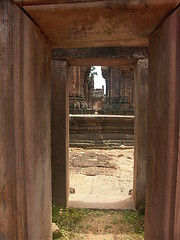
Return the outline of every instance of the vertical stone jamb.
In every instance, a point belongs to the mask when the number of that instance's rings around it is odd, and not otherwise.
[[[51,48],[49,41],[43,36],[40,30],[24,13],[24,12],[9,0],[0,0],[0,7],[0,87],[1,91],[0,100],[0,180],[0,239],[26,240],[33,239],[41,239],[48,240],[52,239],[52,233],[51,229],[52,221],[51,208],[52,204],[51,193],[51,176],[50,153],[50,70]]]
[[[137,65],[135,76],[135,121],[134,132],[135,136],[134,157],[134,175],[133,192],[133,196],[136,209],[137,208],[145,201],[146,181],[146,169],[148,152],[147,151],[147,122],[148,100],[148,62],[147,58],[142,60],[138,60]]]
[[[52,144],[51,142],[52,150],[52,192],[53,204],[61,206],[67,206],[69,195],[69,167],[68,163],[69,147],[69,101],[68,78],[68,65],[66,61],[52,60],[52,67],[51,72],[52,78],[51,93],[52,99],[51,106],[51,130]]]
[[[148,153],[146,199],[145,240],[157,240],[161,239],[166,240],[180,240],[180,234],[179,219],[180,215],[180,174],[179,163],[180,159],[179,150],[179,128],[180,118],[179,114],[180,110],[180,74],[179,70],[180,66],[179,57],[180,43],[179,34],[180,28],[179,30],[180,16],[179,18],[180,6],[152,35],[149,40],[149,53],[150,63],[149,68],[150,72],[149,89],[148,114]]]
[[[177,152],[176,150],[177,157],[176,155],[177,161],[177,170],[176,187],[176,191],[175,210],[174,231],[174,239],[180,240],[180,81],[178,81],[177,84],[177,139],[178,137],[177,144]],[[177,48],[176,52],[177,56],[176,57],[177,61],[176,63],[177,79],[180,79],[180,37],[180,7],[177,11]]]

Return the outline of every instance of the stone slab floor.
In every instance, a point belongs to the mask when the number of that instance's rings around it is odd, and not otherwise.
[[[70,148],[69,154],[70,168],[69,166],[70,174],[70,181],[71,193],[75,188],[75,193],[70,194],[68,206],[78,208],[106,209],[134,209],[134,207],[131,194],[129,196],[129,192],[133,187],[133,176],[134,154],[134,148],[122,149],[90,149],[74,148]]]

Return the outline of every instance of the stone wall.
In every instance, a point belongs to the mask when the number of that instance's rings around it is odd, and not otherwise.
[[[134,67],[123,66],[121,67],[102,67],[102,74],[106,81],[106,103],[103,105],[102,110],[100,113],[105,114],[113,114],[130,115],[134,115]]]
[[[118,149],[121,145],[132,146],[134,145],[134,117],[128,116],[127,117],[121,116],[116,116],[94,115],[88,115],[84,116],[78,115],[70,115],[69,120],[70,118],[70,146],[89,147],[118,147]]]
[[[40,30],[15,4],[8,0],[1,0],[0,3],[0,72],[1,79],[0,84],[1,93],[0,108],[0,156],[0,240],[15,239],[21,240],[30,239],[39,239],[48,240],[52,239],[51,228],[51,184],[50,129],[50,57],[51,48],[49,43]]]
[[[148,154],[148,147],[147,130],[147,126],[148,118],[147,120],[148,106],[148,83],[149,79],[148,72],[148,59],[142,59],[137,62],[135,78],[135,130],[134,159],[134,179],[133,190],[134,190],[133,194],[135,207],[138,208],[141,204],[145,202],[146,182],[146,173]]]
[[[66,206],[68,201],[69,193],[69,162],[68,158],[69,152],[69,108],[68,110],[69,104],[69,86],[68,63],[65,61],[56,60],[52,60],[51,69],[51,92],[52,96],[51,101],[51,146],[52,152],[51,156],[52,172],[52,196],[53,204],[61,206]]]
[[[69,69],[69,110],[70,114],[89,114],[94,113],[93,109],[92,108],[92,92],[94,85],[94,79],[89,77],[91,67],[80,67],[76,66],[76,67],[71,66]]]
[[[179,57],[180,43],[180,34],[179,30],[180,16],[180,7],[151,35],[150,40],[150,45],[149,49],[150,55],[150,69],[149,92],[148,117],[148,152],[146,205],[145,238],[146,240],[159,239],[167,240],[171,239],[176,240],[180,240],[180,207],[179,203],[180,195],[180,190],[179,186],[180,182],[180,176],[179,165],[180,159],[179,150],[180,122],[180,71],[179,73],[180,65]]]

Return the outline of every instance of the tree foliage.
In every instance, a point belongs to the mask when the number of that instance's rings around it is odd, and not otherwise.
[[[91,77],[95,75],[97,75],[97,71],[95,71],[95,66],[91,66],[90,74],[90,78]]]

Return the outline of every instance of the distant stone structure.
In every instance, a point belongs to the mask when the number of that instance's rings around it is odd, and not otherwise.
[[[109,147],[118,148],[123,145],[126,146],[134,146],[134,116],[117,116],[113,115],[109,116],[105,115],[97,115],[69,115],[69,143],[71,147],[94,148],[92,147],[101,148],[105,148]]]
[[[90,72],[90,67],[70,67],[69,72],[69,112],[72,114],[89,114],[94,113],[94,111],[92,107],[92,94],[94,86],[94,78],[89,76]]]
[[[121,67],[102,67],[102,74],[106,81],[106,93],[104,96],[104,89],[94,89],[94,76],[90,74],[91,67],[74,67],[70,67],[69,74],[69,114],[93,114],[96,110],[99,114],[116,115],[134,115],[134,68],[125,66]]]
[[[106,81],[106,103],[102,106],[102,110],[99,110],[99,113],[104,114],[130,115],[134,115],[134,68],[132,67],[125,66],[121,67],[102,67],[102,74]]]
[[[104,93],[104,86],[102,86],[102,89],[94,89],[93,91],[92,98],[93,108],[95,111],[96,112],[97,112],[102,109],[102,107],[105,102],[106,97]]]

